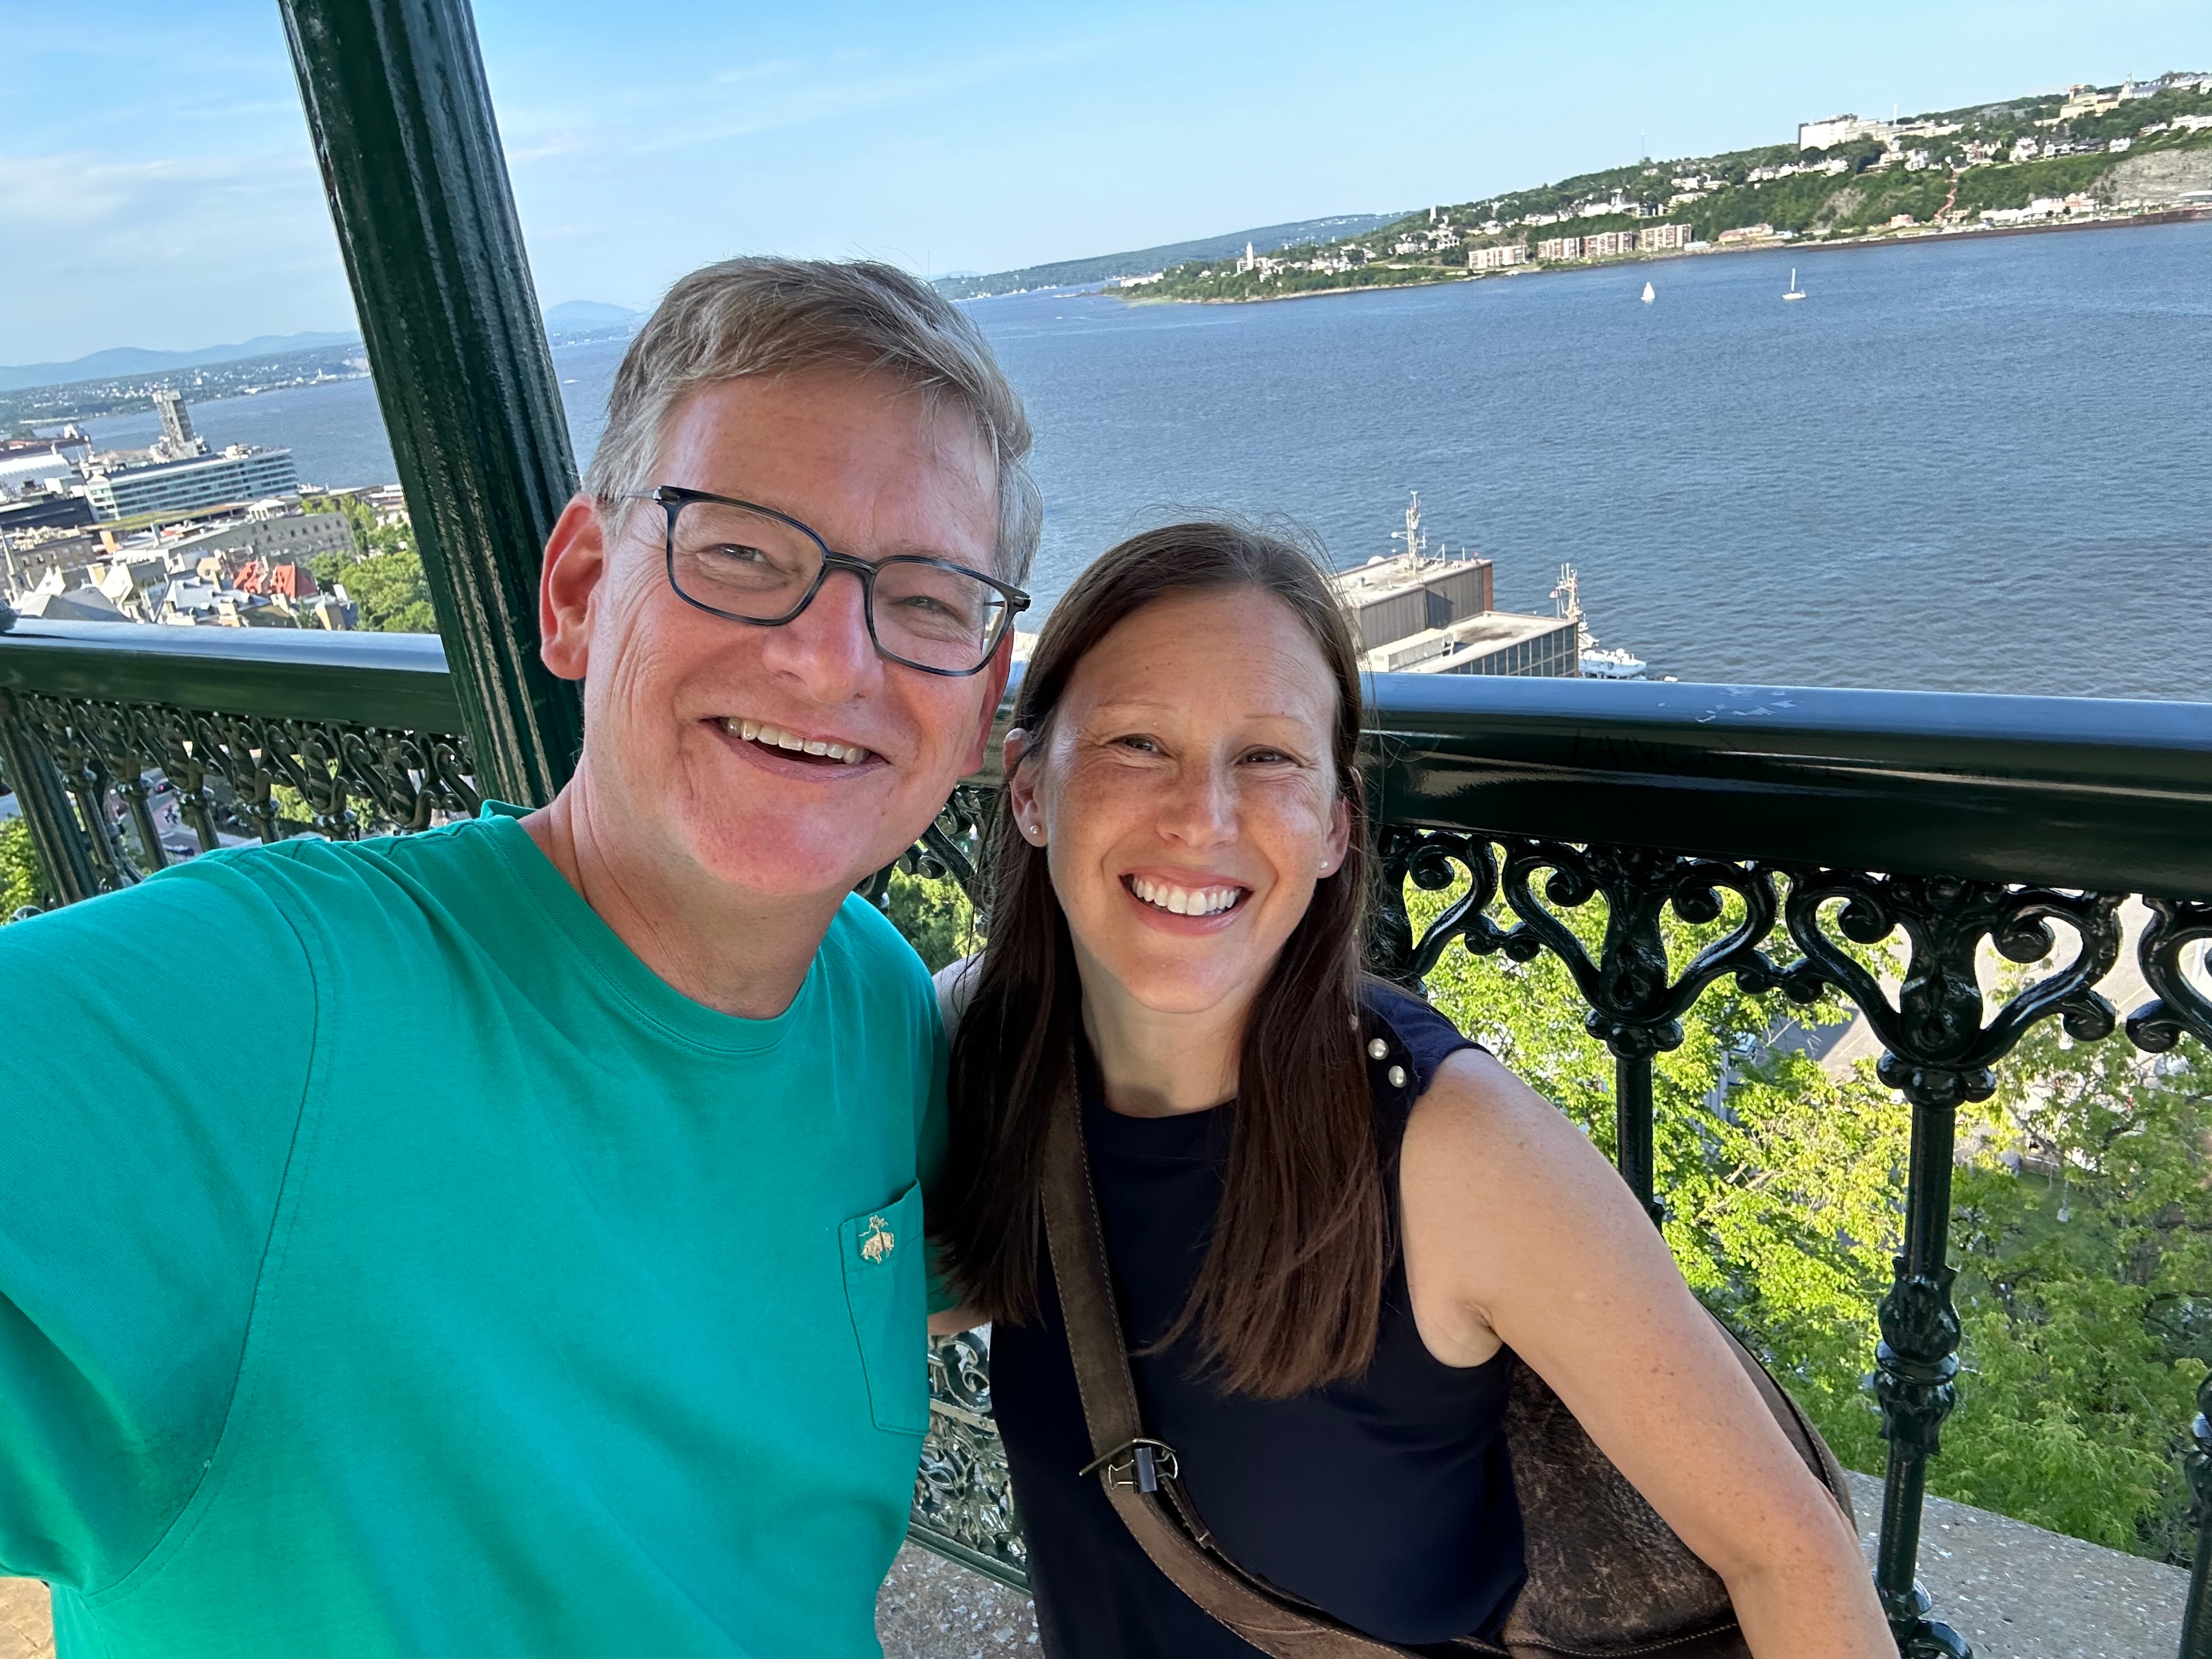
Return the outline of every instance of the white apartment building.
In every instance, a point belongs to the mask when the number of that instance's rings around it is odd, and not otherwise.
[[[1886,140],[1891,134],[1892,124],[1876,120],[1865,122],[1854,114],[1845,113],[1799,125],[1798,149],[1827,149],[1867,138]]]
[[[188,509],[296,493],[298,473],[289,448],[260,449],[233,445],[218,454],[192,457],[110,472],[95,470],[87,480],[86,495],[97,518],[112,520],[149,512]]]

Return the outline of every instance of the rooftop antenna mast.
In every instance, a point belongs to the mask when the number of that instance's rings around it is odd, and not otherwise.
[[[1580,620],[1582,616],[1578,598],[1578,579],[1577,570],[1571,563],[1561,563],[1559,582],[1550,593],[1555,603],[1555,613],[1562,619]]]
[[[1411,492],[1411,501],[1406,513],[1406,527],[1402,531],[1391,532],[1391,538],[1405,541],[1407,552],[1412,555],[1416,567],[1421,562],[1426,544],[1425,538],[1420,532],[1421,516],[1419,501],[1419,493],[1417,489]]]

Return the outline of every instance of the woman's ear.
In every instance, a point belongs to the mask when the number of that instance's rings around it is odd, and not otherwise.
[[[1033,746],[1030,732],[1017,726],[1007,732],[1002,746],[1003,769],[1009,805],[1018,828],[1027,841],[1037,846],[1043,846],[1047,832],[1041,805],[1036,798],[1036,773],[1024,766],[1024,760],[1030,758]]]
[[[1325,876],[1335,874],[1340,868],[1348,848],[1350,831],[1350,804],[1340,795],[1335,799],[1329,829],[1323,846],[1321,873]]]

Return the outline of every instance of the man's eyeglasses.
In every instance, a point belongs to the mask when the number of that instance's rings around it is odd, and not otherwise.
[[[873,562],[834,550],[807,525],[770,508],[666,484],[624,499],[657,502],[665,511],[667,577],[678,596],[701,611],[760,627],[788,624],[807,608],[834,569],[851,572],[861,583],[866,625],[878,653],[894,662],[931,674],[961,678],[981,672],[1030,598],[1024,591],[957,563],[923,556],[897,555]]]

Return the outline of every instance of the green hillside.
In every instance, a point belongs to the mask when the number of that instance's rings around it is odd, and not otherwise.
[[[961,300],[1104,282],[1159,272],[1174,264],[1233,256],[1249,243],[1271,252],[1286,246],[1357,236],[1394,221],[1393,215],[1342,216],[1255,228],[1195,240],[981,275],[950,276],[936,279],[933,285],[951,299]]]
[[[1656,229],[1671,243],[1823,241],[1912,234],[2029,215],[2056,219],[2169,205],[2189,190],[2212,187],[2212,76],[2173,75],[2128,88],[2078,89],[1869,125],[1879,132],[1814,149],[1785,144],[1597,171],[1494,198],[1429,208],[1355,235],[1285,247],[1272,257],[1192,258],[1139,291],[1146,300],[1231,301],[1461,280],[1495,270],[1644,257],[1637,242]],[[1628,232],[1636,240],[1595,253],[1564,246]]]

